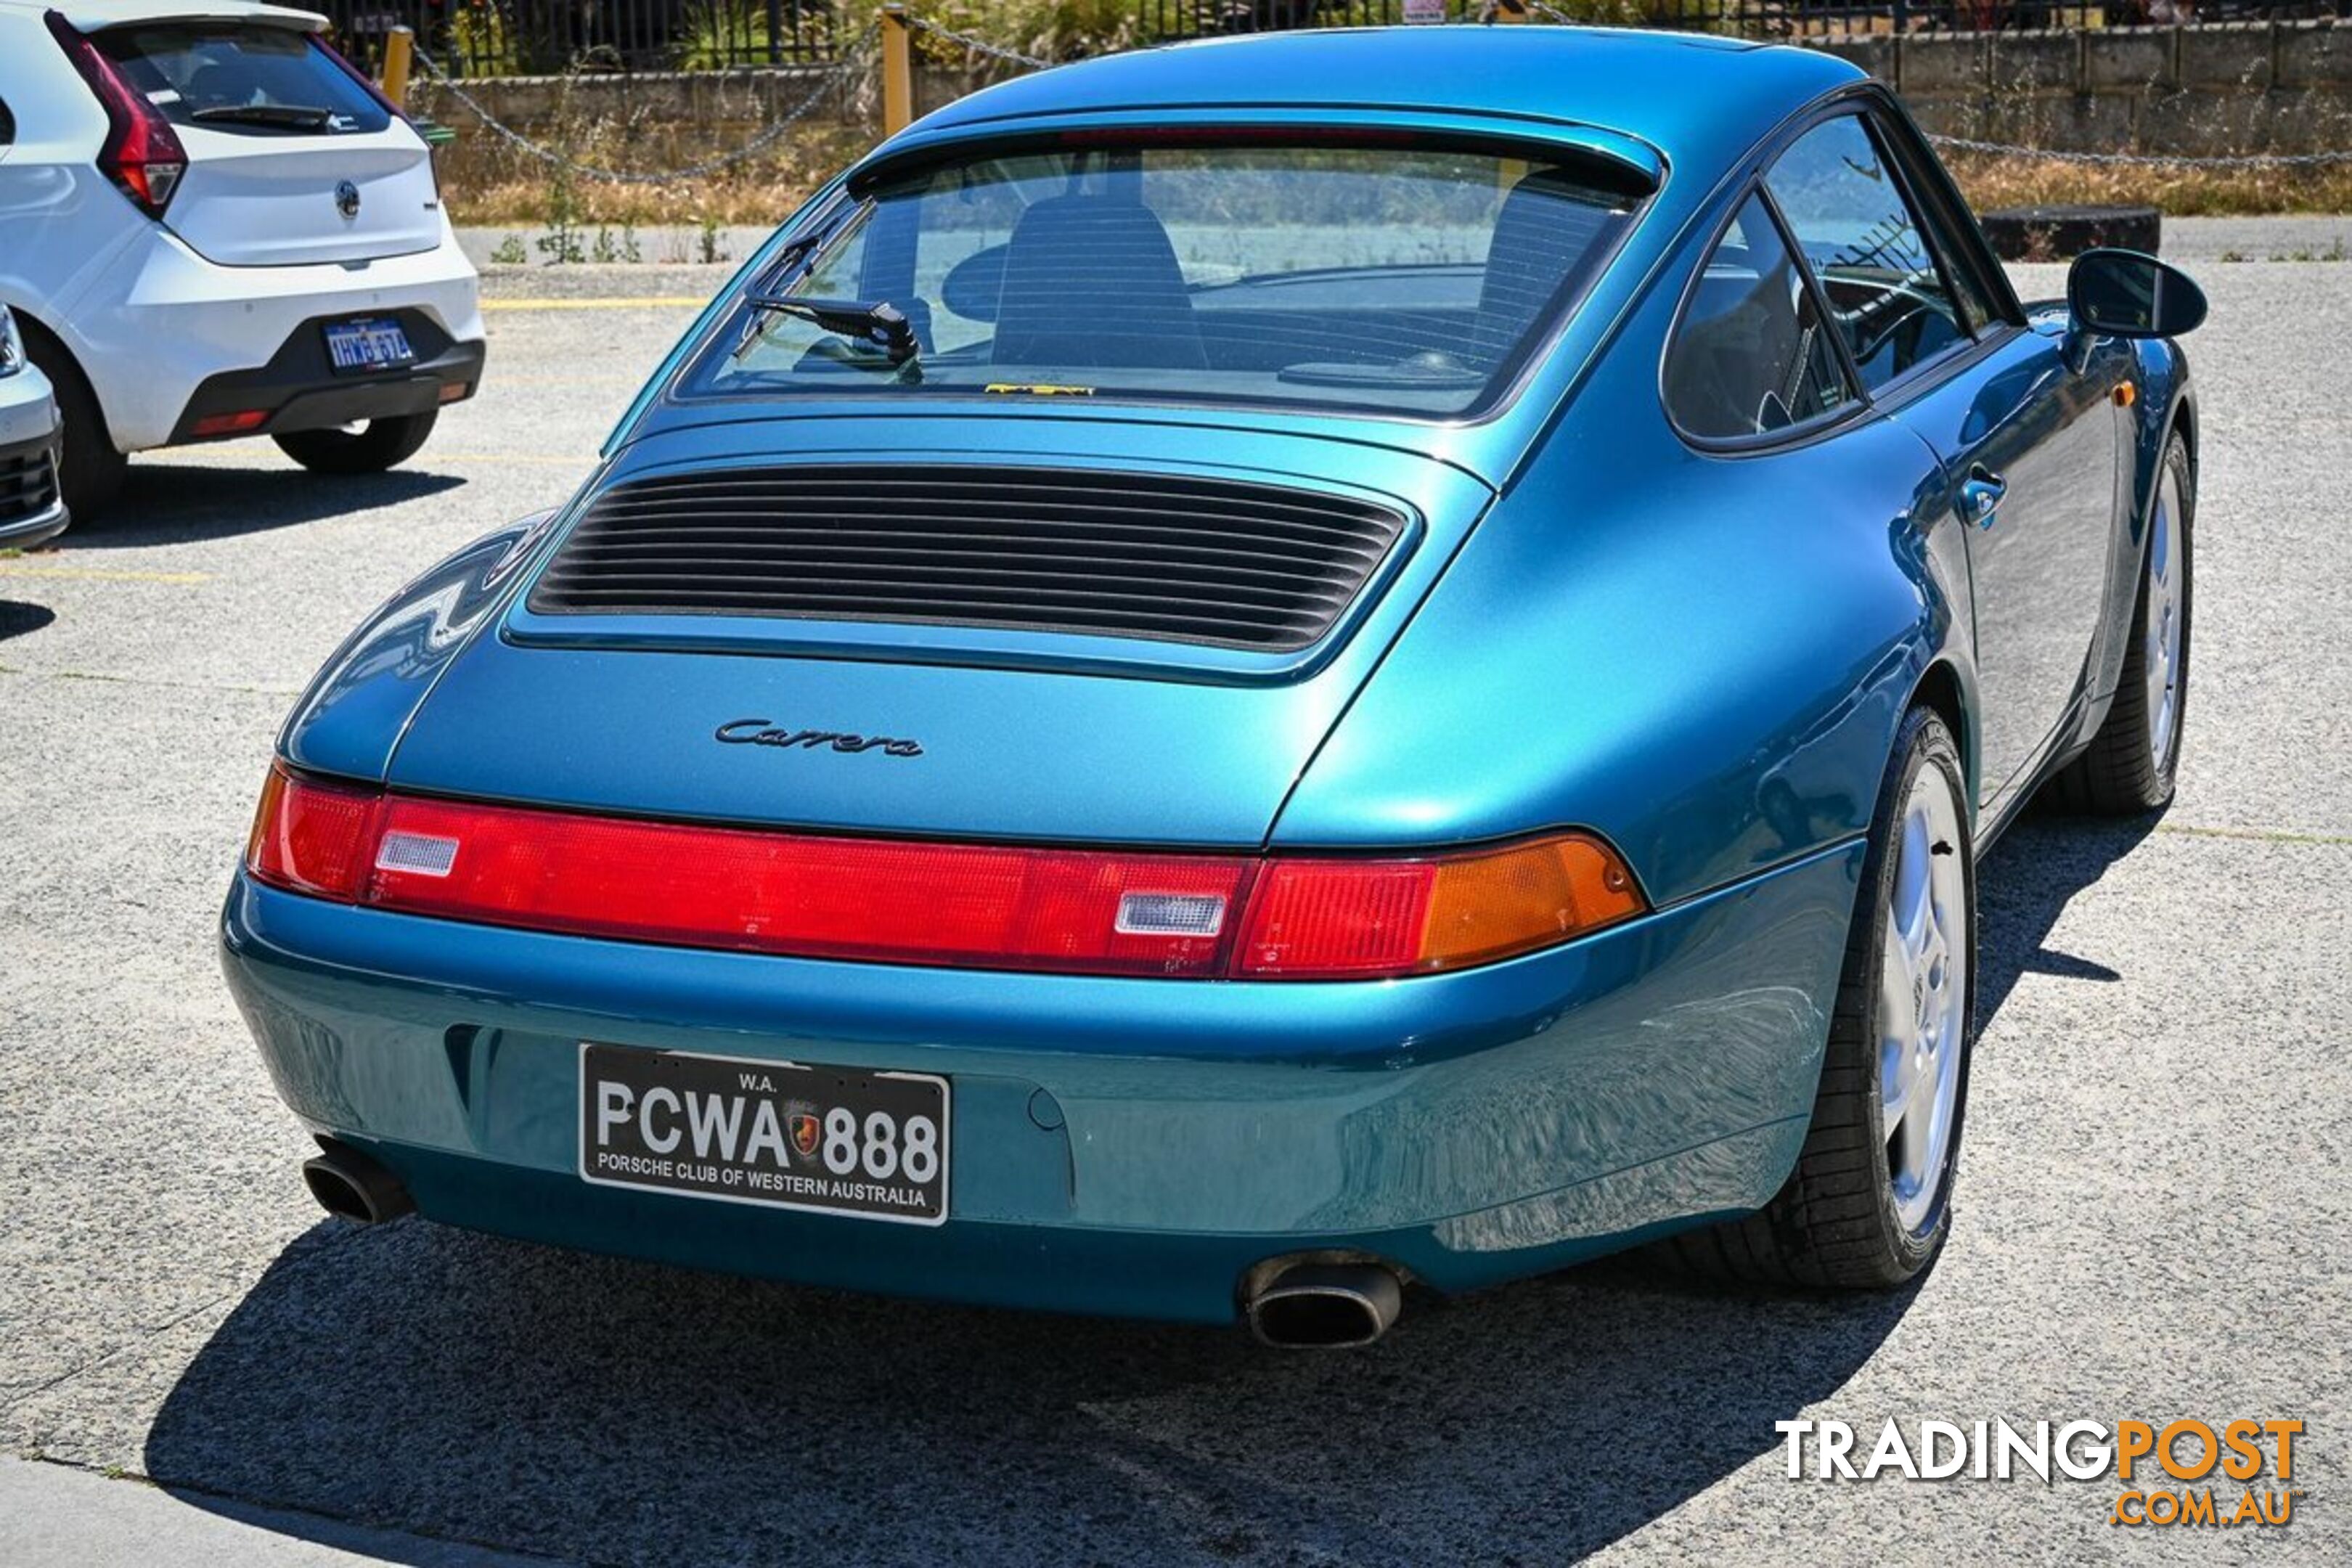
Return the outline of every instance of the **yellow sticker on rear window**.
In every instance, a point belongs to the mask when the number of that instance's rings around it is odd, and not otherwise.
[[[1067,384],[1048,384],[994,383],[985,384],[984,392],[992,395],[1023,395],[1045,396],[1070,395],[1089,396],[1095,394],[1095,387]]]

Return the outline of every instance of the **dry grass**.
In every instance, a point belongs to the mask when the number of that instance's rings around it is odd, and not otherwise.
[[[820,125],[779,142],[774,154],[713,177],[658,185],[619,184],[552,177],[547,165],[478,137],[444,153],[443,184],[455,222],[528,230],[568,217],[573,226],[772,225],[790,214],[812,190],[870,145],[870,132],[858,126]],[[1964,190],[1979,210],[2047,204],[2116,203],[2154,205],[2169,216],[2352,213],[2352,163],[2304,170],[2269,168],[2219,170],[2155,166],[2093,166],[2044,160],[1959,153],[1948,161]],[[582,160],[622,167],[646,150],[632,139],[592,130],[574,139]]]
[[[2294,170],[2269,167],[2224,170],[2155,165],[2087,165],[2042,159],[1955,153],[1946,161],[1972,204],[1979,211],[2054,204],[2122,204],[2153,205],[2171,216],[2352,213],[2352,163]]]

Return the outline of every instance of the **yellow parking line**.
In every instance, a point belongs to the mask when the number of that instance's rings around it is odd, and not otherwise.
[[[0,575],[95,581],[136,582],[174,584],[194,584],[212,581],[213,574],[198,572],[182,573],[40,565],[16,561],[0,560]]]
[[[2157,832],[2200,837],[2289,844],[2338,846],[2352,845],[2352,835],[2305,830],[2210,826],[2169,822],[2157,824]]]
[[[479,301],[483,311],[552,311],[682,308],[699,307],[709,302],[706,298],[690,296],[655,296],[647,297],[566,299],[492,299]]]

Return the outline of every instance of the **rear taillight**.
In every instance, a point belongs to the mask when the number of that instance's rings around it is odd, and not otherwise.
[[[379,795],[271,772],[247,858],[256,879],[296,891],[404,912],[570,934],[799,956],[1114,975],[1360,980],[1438,973],[1529,952],[1635,916],[1647,907],[1621,859],[1597,837],[1570,833],[1496,848],[1407,859],[1186,855],[906,842],[611,818],[536,809]]]
[[[346,902],[358,900],[369,864],[381,796],[378,793],[318,783],[274,768],[267,780],[248,844],[246,864],[254,877],[273,886]]]
[[[1567,834],[1498,848],[1410,860],[1286,858],[1272,860],[1258,878],[1234,966],[1240,974],[1274,978],[1347,978],[1435,973],[1487,963],[1547,947],[1640,913],[1645,905],[1624,865],[1606,844],[1588,835]]]
[[[106,111],[110,127],[97,160],[99,167],[122,193],[150,216],[161,217],[187,167],[187,157],[174,130],[164,115],[125,79],[117,66],[58,11],[46,14],[47,27]]]

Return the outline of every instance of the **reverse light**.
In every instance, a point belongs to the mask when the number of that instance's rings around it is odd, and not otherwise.
[[[1112,975],[1292,980],[1382,978],[1445,972],[1536,951],[1640,914],[1647,907],[1622,860],[1598,837],[1572,833],[1493,848],[1405,859],[1139,853],[858,838],[598,816],[568,812],[386,795],[306,779],[278,768],[266,784],[247,860],[255,879],[289,890],[415,914],[575,935],[808,957]]]
[[[96,161],[100,169],[123,194],[151,217],[161,218],[187,167],[187,157],[174,129],[160,110],[130,83],[112,61],[58,12],[51,10],[44,16],[48,29],[106,112],[110,127]]]

